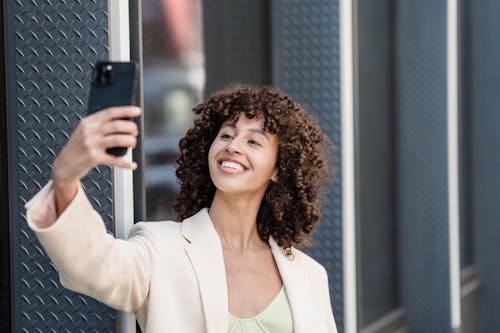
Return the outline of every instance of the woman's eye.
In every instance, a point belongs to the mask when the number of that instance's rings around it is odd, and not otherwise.
[[[227,134],[222,134],[221,133],[220,138],[225,139],[230,139],[232,138],[231,135]]]
[[[259,145],[261,144],[257,141],[252,139],[248,141],[249,144],[254,145]]]

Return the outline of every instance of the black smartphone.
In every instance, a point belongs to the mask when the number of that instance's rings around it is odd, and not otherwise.
[[[102,61],[97,62],[92,72],[91,86],[89,95],[88,114],[94,113],[108,107],[114,106],[137,105],[135,95],[137,80],[137,66],[135,62],[123,62]],[[107,149],[107,153],[117,156],[122,156],[127,152],[127,147],[115,147]]]

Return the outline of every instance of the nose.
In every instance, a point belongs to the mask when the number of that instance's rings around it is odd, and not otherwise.
[[[229,141],[228,142],[226,146],[226,151],[227,151],[232,154],[238,154],[241,152],[240,147],[239,139],[235,138]]]

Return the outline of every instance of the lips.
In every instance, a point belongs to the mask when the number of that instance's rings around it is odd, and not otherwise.
[[[222,168],[228,171],[242,172],[248,169],[247,168],[247,167],[241,163],[235,160],[231,159],[222,159],[218,161],[218,165]]]

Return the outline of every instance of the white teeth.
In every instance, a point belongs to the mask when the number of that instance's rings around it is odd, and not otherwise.
[[[221,166],[230,168],[238,170],[244,171],[244,170],[243,166],[237,163],[236,163],[229,161],[222,161],[221,164]]]

